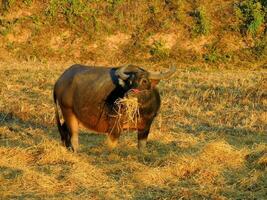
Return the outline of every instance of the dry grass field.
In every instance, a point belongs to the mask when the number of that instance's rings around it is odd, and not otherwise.
[[[140,0],[134,1],[122,0],[3,0],[0,3],[0,200],[13,199],[131,199],[135,200],[162,199],[205,199],[222,200],[226,199],[241,200],[245,199],[262,200],[267,199],[267,16],[267,0]],[[118,147],[110,152],[106,145],[106,136],[82,129],[80,136],[80,150],[76,155],[61,146],[59,134],[54,121],[54,107],[52,99],[52,88],[59,75],[73,63],[114,66],[131,63],[142,66],[149,70],[166,70],[167,66],[173,65],[177,66],[177,72],[171,79],[160,82],[158,86],[162,99],[161,109],[153,124],[148,140],[147,152],[139,152],[137,148],[137,134],[133,132],[122,134]]]
[[[35,62],[23,62],[19,63],[1,62],[0,68],[0,199],[219,199],[267,199],[267,175],[266,171],[267,161],[267,74],[266,69],[221,69],[193,67],[185,68],[178,68],[176,74],[169,80],[161,82],[158,86],[161,92],[162,104],[160,112],[153,124],[148,143],[148,150],[142,153],[137,150],[137,145],[136,133],[126,133],[121,136],[118,147],[114,151],[109,151],[105,144],[106,135],[99,135],[83,129],[79,138],[81,143],[79,153],[75,154],[61,146],[59,134],[54,123],[54,112],[52,100],[52,90],[54,82],[57,78],[69,64],[43,64]],[[155,69],[152,65],[146,69]],[[161,71],[165,68],[156,67]]]

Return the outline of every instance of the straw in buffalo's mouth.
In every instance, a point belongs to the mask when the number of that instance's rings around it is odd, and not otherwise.
[[[121,125],[126,124],[130,124],[136,128],[137,128],[137,124],[138,120],[140,117],[139,107],[138,98],[133,96],[129,96],[122,98],[118,98],[115,102],[116,107],[117,105],[117,124]]]

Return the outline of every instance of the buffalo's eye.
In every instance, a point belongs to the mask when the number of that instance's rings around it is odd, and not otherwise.
[[[148,84],[148,80],[146,79],[142,79],[141,82],[142,85],[147,85]]]

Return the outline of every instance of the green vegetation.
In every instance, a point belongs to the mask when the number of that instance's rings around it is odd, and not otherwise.
[[[236,5],[236,13],[238,17],[242,22],[240,26],[240,31],[243,33],[249,33],[255,36],[258,32],[259,34],[260,29],[266,22],[265,17],[267,9],[266,2],[262,1],[263,4],[261,4],[261,1],[256,0],[250,1],[252,0],[244,0],[242,1]]]
[[[67,20],[70,24],[75,24],[76,22],[74,21],[84,21],[84,26],[87,22],[88,24],[89,19],[95,11],[88,6],[84,1],[80,0],[59,0],[61,1],[55,0],[51,0],[47,9],[46,12],[47,15],[52,17],[53,20],[59,16],[65,16]]]
[[[204,7],[200,7],[191,13],[191,14],[194,18],[196,22],[194,27],[193,28],[193,35],[206,35],[210,33],[210,31],[211,27],[210,22],[206,14],[206,11]]]
[[[166,0],[165,3],[166,3],[166,7],[168,8],[170,15],[169,17],[172,18],[177,21],[182,22],[183,19],[185,19],[185,11],[184,13],[185,7],[185,1],[183,0]]]
[[[17,22],[12,22],[4,20],[1,20],[0,18],[0,33],[2,36],[6,36],[10,33],[11,33],[13,25],[15,25],[13,24]]]
[[[13,5],[16,1],[17,0],[2,0],[2,8],[4,11],[8,11]]]
[[[23,0],[23,3],[27,5],[27,6],[31,6],[33,2],[33,0]]]
[[[217,39],[216,41],[208,45],[206,45],[206,52],[203,56],[204,60],[208,63],[226,63],[231,61],[232,57],[231,53],[226,53],[221,51],[221,50],[218,46],[219,42]]]
[[[151,46],[150,51],[149,51],[151,55],[152,55],[154,59],[158,60],[165,59],[169,57],[169,51],[165,46],[164,42],[160,40],[156,41],[155,40]]]
[[[260,59],[264,57],[265,58],[267,59],[267,37],[265,37],[260,39],[259,39],[255,41],[255,44],[253,48],[252,47],[252,51],[253,55],[254,55],[258,58]]]
[[[52,16],[53,17],[58,16],[56,15],[62,14],[66,16],[68,20],[72,17],[74,16],[78,16],[84,18],[82,19],[86,19],[85,15],[86,16],[90,10],[87,8],[89,8],[83,1],[79,0],[59,0],[61,1],[55,0],[51,0],[49,4],[49,8],[47,10],[47,14]]]
[[[41,5],[36,1],[29,0],[15,1],[2,1],[0,20],[0,45],[6,53],[1,59],[7,59],[6,54],[17,59],[26,59],[30,57],[35,57],[42,61],[53,60],[73,60],[81,62],[106,62],[111,64],[114,62],[125,61],[137,63],[144,61],[151,64],[159,62],[167,65],[171,63],[189,62],[195,65],[212,64],[239,66],[241,62],[245,66],[250,66],[249,61],[254,60],[256,65],[262,65],[266,56],[266,34],[267,8],[265,0],[243,0],[228,2],[220,2],[220,7],[214,2],[200,4],[199,2],[166,0],[166,1],[155,0],[151,1],[99,0],[86,1],[82,0],[44,0]],[[12,42],[13,49],[7,48]],[[254,36],[249,39],[249,35]]]

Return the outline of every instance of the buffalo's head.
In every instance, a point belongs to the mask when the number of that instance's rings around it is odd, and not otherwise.
[[[135,93],[141,92],[145,90],[150,90],[154,88],[161,79],[165,79],[170,77],[175,71],[175,67],[171,67],[169,71],[163,73],[155,72],[149,72],[137,66],[133,65],[126,65],[128,66],[124,66],[117,69],[116,74],[118,76],[119,80],[119,84],[126,90],[131,90],[137,92]]]

